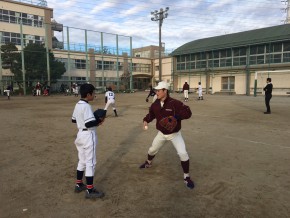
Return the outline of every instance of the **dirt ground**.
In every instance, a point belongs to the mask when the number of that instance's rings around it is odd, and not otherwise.
[[[75,124],[71,123],[71,115],[78,98],[71,96],[53,96],[27,97],[12,96],[9,102],[4,95],[0,97],[0,120],[1,124],[0,135],[1,156],[0,163],[0,217],[43,217],[92,217],[96,218],[125,217],[153,218],[202,217],[274,217],[290,217],[290,97],[273,97],[271,101],[272,115],[264,115],[265,106],[263,97],[205,95],[205,101],[196,101],[196,94],[191,94],[188,104],[191,108],[193,116],[182,123],[182,131],[190,158],[190,174],[196,184],[195,190],[187,189],[183,181],[183,175],[179,159],[172,145],[168,142],[156,157],[150,169],[140,170],[139,165],[145,161],[148,148],[156,134],[155,123],[150,123],[147,131],[142,130],[142,120],[148,111],[149,103],[145,102],[146,92],[127,94],[117,94],[117,109],[120,117],[114,117],[111,108],[104,124],[97,129],[99,140],[97,151],[97,164],[95,176],[95,186],[106,193],[104,199],[90,200],[84,198],[84,193],[74,193],[74,188],[77,160],[77,153],[74,143],[77,131]],[[104,96],[98,94],[92,105],[94,109],[104,108]],[[183,100],[182,94],[173,93],[172,97]]]

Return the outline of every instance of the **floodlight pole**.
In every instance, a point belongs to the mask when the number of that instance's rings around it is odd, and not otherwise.
[[[166,7],[166,8],[164,11],[163,8],[160,8],[160,11],[155,10],[154,12],[151,12],[151,15],[154,16],[150,19],[153,21],[159,21],[159,81],[163,80],[162,79],[162,59],[161,55],[162,51],[161,32],[161,29],[163,21],[168,15],[167,11],[169,10],[169,7]]]

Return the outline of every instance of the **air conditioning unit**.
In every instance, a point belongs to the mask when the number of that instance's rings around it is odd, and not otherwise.
[[[34,15],[28,14],[27,17],[29,19],[34,19]]]
[[[38,16],[38,21],[43,21],[43,17]]]
[[[40,41],[44,41],[44,37],[40,37],[39,41],[40,39]]]

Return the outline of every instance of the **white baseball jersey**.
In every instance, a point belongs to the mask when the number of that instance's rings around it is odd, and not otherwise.
[[[114,92],[110,91],[108,91],[105,93],[105,97],[107,97],[107,100],[110,101],[115,101],[115,96]]]
[[[91,105],[87,102],[83,100],[79,100],[75,106],[74,111],[72,116],[72,120],[75,120],[77,124],[77,126],[79,130],[86,129],[85,123],[92,121],[96,120],[95,119]],[[97,127],[93,127],[89,129],[94,129]]]
[[[115,96],[114,92],[111,91],[107,91],[105,94],[106,99],[107,97],[107,102],[105,107],[104,110],[107,110],[110,105],[112,106],[113,110],[116,110],[115,105]]]
[[[200,98],[202,95],[202,86],[200,85],[198,85],[198,92]]]

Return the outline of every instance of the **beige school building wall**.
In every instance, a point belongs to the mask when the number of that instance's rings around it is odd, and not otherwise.
[[[162,73],[161,80],[166,82],[172,85],[173,80],[172,77],[172,58],[170,57],[166,57],[162,58]],[[152,85],[156,85],[159,80],[159,59],[154,59],[153,63],[154,63],[153,69],[154,71],[153,75],[153,79],[155,83],[155,84]]]
[[[222,93],[228,93],[232,92],[232,93],[240,95],[246,95],[247,77],[245,73],[240,72],[226,72],[228,73],[210,74],[209,79],[209,93],[213,94]],[[273,95],[287,95],[290,91],[290,71],[280,72],[277,69],[277,72],[273,71],[268,73],[259,71],[257,79],[257,94],[264,94],[263,89],[266,84],[266,80],[269,76],[272,80],[273,86]],[[200,80],[202,85],[204,92],[206,88],[206,75],[181,75],[174,78],[178,81],[177,90],[181,90],[185,81],[189,83],[191,89],[197,89],[197,84]],[[228,77],[234,77],[234,89],[230,90],[222,90],[222,78],[226,78]],[[249,88],[250,86],[250,95],[254,95],[255,72],[251,72],[250,81]]]
[[[257,94],[264,94],[263,88],[264,88],[266,84],[266,80],[269,76],[272,79],[273,89],[272,95],[287,95],[287,91],[289,94],[290,90],[290,68],[288,72],[288,70],[281,70],[281,71],[277,69],[278,70],[272,71],[270,70],[268,73],[265,69],[265,71],[256,71],[258,72],[257,77]],[[254,94],[254,90],[255,74],[253,71],[251,74],[251,81],[250,85],[251,95]]]

